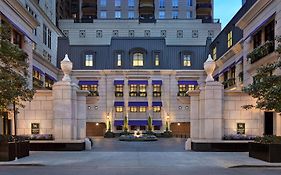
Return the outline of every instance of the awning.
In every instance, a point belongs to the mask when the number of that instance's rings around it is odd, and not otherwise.
[[[128,105],[130,107],[134,106],[137,107],[141,107],[139,106],[146,107],[148,106],[148,102],[129,102]]]
[[[124,122],[123,120],[115,120],[114,122],[114,126],[123,126]]]
[[[128,83],[130,85],[148,85],[148,81],[146,80],[129,80]]]
[[[124,85],[124,80],[114,80],[114,85]]]
[[[120,101],[116,101],[115,103],[114,101],[114,106],[120,106],[124,107],[124,102]]]
[[[98,85],[98,81],[79,81],[79,83],[77,84],[82,85]]]
[[[275,17],[275,13],[273,14],[265,20],[252,31],[244,40],[248,39],[250,37],[260,30],[263,26],[271,20],[274,15]]]
[[[154,107],[155,106],[161,106],[162,108],[162,102],[152,102],[152,106]]]
[[[152,80],[152,85],[162,85],[162,80]]]
[[[33,70],[37,71],[38,72],[42,75],[45,75],[43,71],[35,66],[33,66]]]
[[[178,83],[178,85],[198,85],[198,82],[194,80],[179,80]]]
[[[46,73],[45,74],[46,78],[47,77],[51,80],[55,82],[57,81],[55,78],[50,75]]]

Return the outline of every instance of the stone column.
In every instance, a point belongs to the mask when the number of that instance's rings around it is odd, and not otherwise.
[[[52,92],[53,99],[54,132],[54,136],[56,140],[64,139],[65,140],[81,139],[85,138],[86,130],[85,132],[86,118],[86,98],[87,92],[80,94],[79,86],[71,81],[70,74],[72,70],[72,63],[66,54],[64,59],[61,63],[61,67],[64,74],[63,80],[54,84]]]
[[[190,97],[190,126],[191,124],[190,133],[190,138],[193,140],[199,139],[199,134],[200,130],[199,125],[199,118],[200,112],[199,108],[200,106],[199,101],[200,103],[199,96],[200,91],[191,91],[188,93]]]

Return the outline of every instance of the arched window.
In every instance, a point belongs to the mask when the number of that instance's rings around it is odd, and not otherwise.
[[[143,66],[144,64],[143,58],[143,54],[141,53],[134,53],[133,56],[133,66],[137,66],[135,67],[139,66]]]

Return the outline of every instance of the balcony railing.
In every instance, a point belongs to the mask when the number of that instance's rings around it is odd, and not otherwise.
[[[202,15],[197,15],[196,19],[197,18],[198,19],[202,19],[202,22],[205,23],[220,23],[220,19],[214,19],[210,16]]]
[[[91,18],[83,18],[81,19],[76,19],[75,18],[74,23],[92,23],[95,21]],[[94,17],[93,16],[93,18],[94,18]]]
[[[231,78],[227,80],[222,83],[223,84],[225,89],[232,87],[236,84],[235,79],[236,78]]]
[[[275,41],[268,41],[266,42],[262,45],[253,50],[252,52],[247,55],[247,57],[251,64],[252,64],[266,56],[271,53],[274,52],[275,47],[274,42]]]

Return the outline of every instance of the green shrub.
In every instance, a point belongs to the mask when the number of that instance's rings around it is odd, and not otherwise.
[[[255,141],[256,143],[269,144],[281,144],[281,136],[267,135],[266,135],[262,137],[256,137]]]

